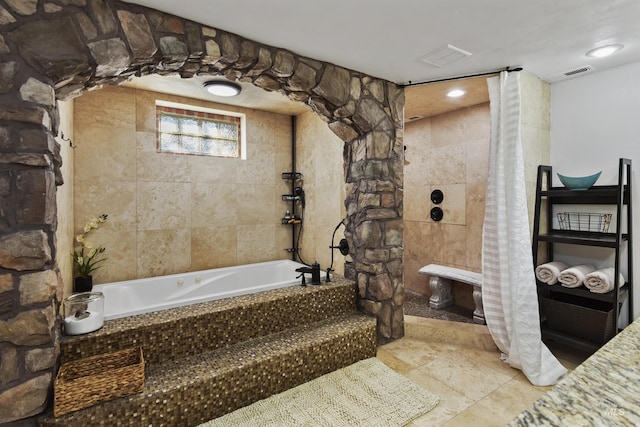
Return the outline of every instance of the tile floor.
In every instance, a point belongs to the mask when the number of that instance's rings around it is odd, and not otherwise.
[[[552,387],[534,387],[519,370],[514,369],[503,363],[486,326],[445,320],[405,315],[405,337],[378,348],[377,357],[394,370],[406,376],[424,388],[440,397],[440,403],[435,409],[410,423],[408,427],[457,426],[475,426],[484,427],[505,425]],[[552,351],[567,369],[572,370],[589,356],[569,349],[552,347]]]

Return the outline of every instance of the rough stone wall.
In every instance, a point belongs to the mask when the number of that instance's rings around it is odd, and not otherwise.
[[[0,423],[21,420],[28,423],[47,406],[56,367],[60,330],[57,312],[63,288],[56,262],[58,256],[55,239],[56,219],[56,185],[61,185],[59,146],[55,143],[58,121],[56,98],[65,100],[106,84],[119,84],[132,76],[177,73],[186,78],[199,74],[215,75],[251,83],[266,90],[280,92],[297,101],[307,103],[345,143],[346,209],[346,235],[351,245],[353,262],[346,267],[346,275],[359,283],[361,309],[378,317],[378,338],[381,343],[404,335],[402,308],[402,127],[403,91],[395,84],[259,43],[154,10],[111,0],[5,0],[0,7]]]
[[[357,282],[359,291],[359,305],[365,312],[376,315],[378,319],[378,337],[379,343],[402,337],[404,333],[403,312],[404,291],[403,282],[403,221],[402,217],[403,195],[402,185],[403,151],[402,139],[398,136],[394,137],[384,130],[374,130],[365,136],[345,145],[345,168],[346,184],[345,188],[347,216],[345,236],[350,244],[350,253],[354,261],[345,266],[345,276]]]

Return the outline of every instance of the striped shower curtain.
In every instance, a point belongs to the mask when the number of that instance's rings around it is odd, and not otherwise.
[[[515,368],[522,370],[532,384],[542,386],[554,384],[567,371],[541,341],[536,284],[532,258],[521,137],[520,73],[501,72],[500,76],[488,79],[490,101],[491,127],[490,153],[482,249],[482,290],[485,318],[494,341],[503,354],[502,358]]]

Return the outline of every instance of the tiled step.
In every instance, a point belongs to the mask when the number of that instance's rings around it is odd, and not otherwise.
[[[228,346],[161,363],[152,363],[147,366],[144,392],[111,401],[56,418],[50,416],[41,420],[42,426],[150,426],[194,426],[227,413],[273,394],[278,393],[360,360],[376,355],[376,319],[351,310],[310,324],[306,323],[269,335],[257,337]]]
[[[113,320],[105,322],[103,328],[93,333],[78,336],[64,337],[61,343],[61,363],[99,354],[111,352],[142,345],[146,362],[157,363],[193,355],[238,343],[250,339],[283,331],[290,327],[315,322],[353,310],[356,306],[356,288],[354,283],[338,277],[333,283],[305,287],[295,286],[249,295],[214,301]]]

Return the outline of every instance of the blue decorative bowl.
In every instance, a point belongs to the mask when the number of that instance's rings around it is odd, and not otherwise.
[[[593,186],[602,173],[600,171],[592,175],[581,177],[570,177],[562,175],[558,172],[557,175],[560,180],[565,187],[570,190],[584,190],[588,189]]]

